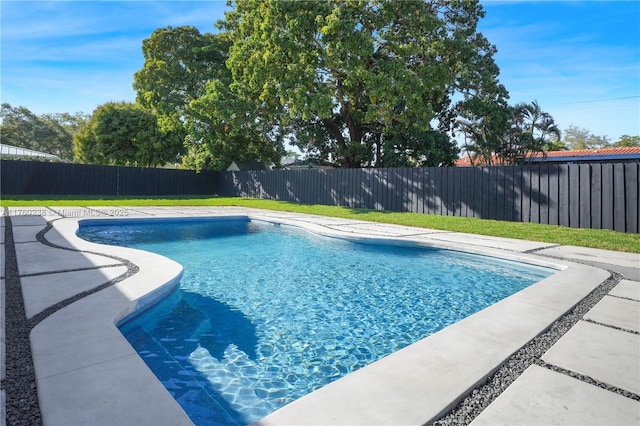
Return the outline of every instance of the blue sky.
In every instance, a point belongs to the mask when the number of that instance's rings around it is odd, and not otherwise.
[[[640,135],[640,1],[540,1],[482,1],[487,16],[480,22],[479,29],[499,50],[495,58],[501,70],[500,80],[511,93],[510,103],[538,101],[541,107],[552,115],[563,131],[570,125],[587,128],[592,134],[608,136],[614,142],[621,134]],[[134,101],[133,74],[143,66],[141,44],[155,29],[168,26],[192,25],[204,32],[215,32],[214,23],[223,16],[227,5],[223,1],[26,1],[1,0],[0,4],[1,20],[1,100],[15,106],[24,106],[38,114],[58,112],[92,112],[97,106],[110,101]]]

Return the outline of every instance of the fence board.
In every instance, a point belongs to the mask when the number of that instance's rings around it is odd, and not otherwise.
[[[522,222],[531,222],[531,172],[530,167],[523,167],[521,175],[521,188],[523,188],[522,198],[521,205],[521,218]]]
[[[352,206],[354,208],[361,208],[364,200],[363,195],[364,195],[360,190],[362,183],[363,173],[359,173],[358,170],[352,170],[351,174],[353,177],[353,184],[351,188],[353,201]]]
[[[312,204],[319,201],[317,195],[314,198],[314,194],[319,194],[321,193],[320,182],[320,175],[317,173],[309,173],[307,179],[309,183],[307,195],[307,203]]]
[[[343,184],[344,192],[342,196],[344,200],[344,205],[348,207],[352,207],[353,200],[352,193],[353,195],[352,189],[353,183],[355,179],[352,176],[353,169],[346,169],[343,177],[345,181]]]
[[[461,205],[462,187],[461,174],[456,172],[455,168],[447,168],[451,170],[450,176],[450,180],[452,185],[453,190],[451,207],[453,216],[461,216]]]
[[[529,169],[529,173],[531,181],[530,211],[530,222],[535,223],[540,223],[540,209],[541,211],[540,192],[541,188],[540,187],[540,169],[532,170],[532,168],[537,166],[525,166]]]
[[[371,178],[370,181],[370,188],[371,198],[370,202],[371,208],[378,210],[382,209],[381,208],[380,201],[380,169],[371,169],[370,174]]]
[[[434,209],[434,202],[435,204],[434,196],[435,192],[433,175],[434,169],[428,168],[430,169],[424,169],[422,173],[423,189],[423,201],[424,199],[423,213],[428,214],[435,214]]]
[[[336,170],[332,170],[330,174],[332,178],[331,188],[335,188],[333,198],[337,200],[338,205],[344,205],[343,197],[343,193],[344,187],[342,182],[342,178],[344,175],[347,169],[338,169]],[[339,171],[344,173],[335,173]]]
[[[358,182],[358,178],[356,176],[356,170],[350,168],[347,173],[347,206],[351,208],[355,207],[357,200],[357,195],[355,188]]]
[[[452,168],[442,168],[443,172],[443,183],[445,187],[446,195],[446,201],[443,206],[443,215],[447,215],[449,216],[453,215],[455,199],[454,201],[454,183],[452,177],[454,173],[451,172]]]
[[[438,200],[439,204],[439,214],[444,216],[448,215],[449,207],[449,203],[450,191],[447,173],[447,170],[443,169],[438,169],[437,180],[436,182],[437,186],[436,193],[439,194]]]
[[[363,173],[356,173],[359,177],[359,182],[356,191],[359,195],[360,203],[357,207],[361,208],[365,208],[369,209],[372,208],[372,202],[373,198],[371,190],[370,184],[372,177],[372,169],[363,169]]]
[[[473,217],[476,218],[481,218],[482,212],[482,182],[483,168],[479,167],[473,167],[473,179],[472,183],[473,191],[472,195]]]
[[[496,209],[495,216],[496,220],[505,220],[506,214],[506,204],[507,200],[505,192],[506,181],[507,167],[496,167],[494,171],[496,175],[495,179],[496,181]]]
[[[344,206],[349,207],[353,207],[353,193],[352,189],[355,179],[352,175],[353,169],[346,169],[343,177],[344,181],[342,185],[344,189],[342,196],[344,202]]]
[[[574,227],[579,227],[580,225],[580,170],[578,165],[569,165],[569,226]]]
[[[522,192],[521,188],[522,176],[522,168],[512,166],[511,176],[512,182],[512,193],[511,208],[509,212],[510,218],[509,216],[508,220],[513,221],[521,221],[522,213]]]
[[[547,221],[546,223],[554,225],[559,225],[559,196],[558,173],[558,167],[554,165],[555,166],[549,166],[547,170],[548,170],[547,178],[548,182],[548,206],[547,210],[548,214]]]
[[[563,164],[557,167],[558,195],[558,224],[561,226],[570,226],[569,219],[569,172],[568,165]]]
[[[382,174],[381,186],[381,190],[383,205],[383,210],[390,210],[393,196],[392,181],[391,170],[385,170]]]
[[[423,168],[419,170],[418,176],[420,180],[419,205],[419,212],[424,214],[428,209],[429,196],[430,188],[429,181],[428,177],[430,169]]]
[[[585,164],[586,167],[580,167],[580,209],[579,207],[580,215],[580,228],[591,228],[591,215],[590,211],[591,201],[591,178],[590,165]]]
[[[408,169],[407,181],[407,185],[410,190],[409,193],[409,207],[408,211],[414,213],[418,213],[418,199],[420,188],[420,181],[418,175],[419,169],[413,168]]]
[[[614,229],[614,221],[613,217],[614,205],[614,194],[613,187],[614,183],[613,174],[613,164],[609,163],[601,164],[600,173],[600,181],[602,186],[601,193],[601,205],[600,209],[601,223],[601,228],[612,230]]]
[[[403,182],[402,176],[403,168],[396,168],[392,169],[393,183],[393,198],[392,211],[396,212],[401,211],[404,207],[404,202],[405,198]]]
[[[626,210],[625,214],[626,222],[626,227],[625,232],[632,233],[638,233],[640,227],[638,222],[639,214],[638,209],[639,211],[639,183],[638,164],[624,164],[625,172],[625,192]]]
[[[550,197],[550,172],[548,164],[542,164],[538,167],[540,167],[539,180],[540,184],[538,198],[539,210],[539,214],[538,223],[542,223],[545,224],[549,223]]]
[[[397,168],[396,171],[396,210],[393,211],[406,211],[407,190],[406,186],[405,177],[406,168]]]
[[[424,203],[424,168],[417,168],[413,170],[412,180],[413,178],[414,194],[414,201],[413,199],[414,208],[413,212],[418,213],[423,213]]]
[[[504,167],[504,185],[503,189],[504,203],[504,220],[509,221],[515,220],[516,215],[519,215],[519,202],[516,206],[516,200],[520,201],[517,194],[517,190],[519,186],[515,184],[515,180],[518,175],[516,172],[517,168],[513,166]]]
[[[487,218],[496,218],[497,183],[496,176],[497,167],[488,167],[487,170],[487,184],[486,189],[487,195],[486,210],[485,208]]]
[[[602,229],[602,167],[598,164],[591,165],[591,174],[590,213],[591,219],[590,226],[596,229]]]
[[[450,183],[448,179],[448,170],[442,167],[439,171],[439,177],[440,187],[439,191],[442,195],[440,200],[441,202],[441,215],[445,216],[449,215],[450,202],[451,194],[451,190]]]
[[[319,170],[317,174],[317,189],[316,187],[317,194],[318,204],[330,204],[328,194],[327,196],[326,184],[325,179],[326,181],[326,174],[324,170]]]
[[[381,179],[380,184],[381,182],[382,208],[384,210],[390,210],[391,203],[391,199],[393,195],[393,191],[391,185],[391,170],[384,170],[381,174]]]
[[[314,190],[318,204],[328,204],[329,200],[328,192],[326,186],[326,173],[320,169],[316,175],[316,186]]]
[[[488,214],[488,197],[485,195],[489,193],[488,182],[488,177],[489,169],[486,167],[479,168],[479,173],[478,178],[479,184],[476,188],[478,192],[476,195],[478,204],[477,208],[478,208],[479,218],[486,218]]]
[[[295,194],[297,199],[299,203],[307,203],[308,194],[308,190],[309,180],[306,174],[299,173],[295,173],[296,179],[296,190]]]
[[[460,202],[459,215],[462,217],[466,217],[469,210],[468,206],[469,186],[469,170],[461,170],[458,174],[460,177]]]
[[[340,175],[345,169],[338,169],[336,170],[326,170],[326,178],[327,180],[325,186],[328,190],[329,197],[327,203],[331,205],[342,205],[340,197],[341,191],[341,182]]]
[[[432,188],[433,200],[432,198],[433,207],[432,208],[433,214],[440,215],[442,214],[442,189],[443,181],[441,176],[443,171],[439,168],[437,169],[433,169],[431,174],[432,176]]]
[[[416,186],[418,181],[417,180],[415,174],[416,169],[412,168],[407,168],[405,171],[405,185],[407,189],[407,205],[405,211],[414,213],[416,212],[417,196],[417,190]]]
[[[614,186],[614,195],[613,204],[614,208],[613,212],[614,222],[614,231],[625,232],[626,222],[625,214],[626,210],[626,205],[624,197],[625,195],[625,191],[624,164],[614,164],[613,174]]]
[[[396,183],[397,187],[396,194],[396,211],[406,211],[407,192],[407,188],[405,178],[405,174],[406,168],[398,168],[396,175]]]

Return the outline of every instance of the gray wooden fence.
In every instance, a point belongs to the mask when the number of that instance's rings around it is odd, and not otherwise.
[[[223,172],[217,177],[217,191],[218,195],[250,197],[313,204],[319,204],[402,212],[410,212],[558,225],[580,228],[606,229],[637,234],[640,228],[639,217],[639,163],[608,163],[565,165],[549,164],[525,166],[446,168],[350,169],[320,170]]]
[[[192,194],[213,195],[217,174],[211,171],[199,173],[194,171],[152,168],[74,164],[51,162],[4,160],[0,160],[0,194],[5,195],[97,195],[126,196],[141,195],[145,196],[162,195],[179,195]]]
[[[639,163],[617,163],[562,165],[552,164],[498,167],[304,170],[288,171],[204,172],[198,174],[190,171],[1,160],[1,194],[106,195],[163,195],[210,194],[247,197],[402,212],[409,212],[548,224],[583,228],[606,229],[630,233],[640,233],[640,205]]]

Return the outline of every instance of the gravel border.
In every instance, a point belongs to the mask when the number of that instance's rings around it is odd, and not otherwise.
[[[48,220],[45,227],[36,234],[36,240],[42,244],[53,248],[83,253],[94,254],[113,259],[128,267],[125,273],[107,282],[92,289],[76,294],[49,307],[27,320],[25,310],[13,233],[13,226],[8,208],[4,207],[5,227],[5,337],[6,371],[5,378],[0,385],[0,389],[5,390],[6,423],[13,426],[34,426],[43,424],[38,400],[36,380],[29,336],[32,329],[50,315],[74,302],[111,286],[130,277],[139,271],[139,267],[126,259],[103,253],[79,250],[57,245],[46,240],[45,234],[53,228],[52,222],[60,219]],[[71,272],[84,270],[88,268],[80,268],[63,272]]]
[[[5,378],[1,385],[6,395],[5,403],[7,425],[26,426],[43,425],[38,400],[34,367],[32,358],[29,335],[31,328],[26,318],[14,240],[12,223],[5,206],[5,329],[6,355],[5,359],[6,371]]]
[[[530,366],[534,364],[569,376],[640,402],[640,395],[603,383],[586,376],[548,364],[541,360],[542,356],[592,308],[622,280],[623,276],[617,272],[609,271],[612,275],[584,298],[570,311],[554,322],[549,328],[525,345],[508,359],[482,383],[477,386],[452,409],[436,419],[425,424],[432,426],[468,425],[483,411]]]

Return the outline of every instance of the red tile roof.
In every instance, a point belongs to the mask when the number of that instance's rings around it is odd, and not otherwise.
[[[617,148],[600,148],[580,150],[553,151],[547,152],[547,157],[564,157],[569,156],[573,157],[582,156],[589,157],[587,156],[604,155],[615,155],[636,154],[640,154],[640,147],[619,147]],[[541,156],[538,152],[537,158]]]
[[[579,150],[550,151],[546,153],[547,158],[578,157],[607,156],[630,155],[640,155],[640,147],[617,147],[615,148],[599,148]],[[455,164],[459,167],[467,167],[471,166],[471,158],[467,156],[457,160]],[[479,158],[474,160],[474,165],[481,166],[487,164]],[[498,157],[494,155],[492,158],[494,165],[500,165],[502,163]],[[541,158],[543,154],[539,153],[535,153],[534,158]]]

